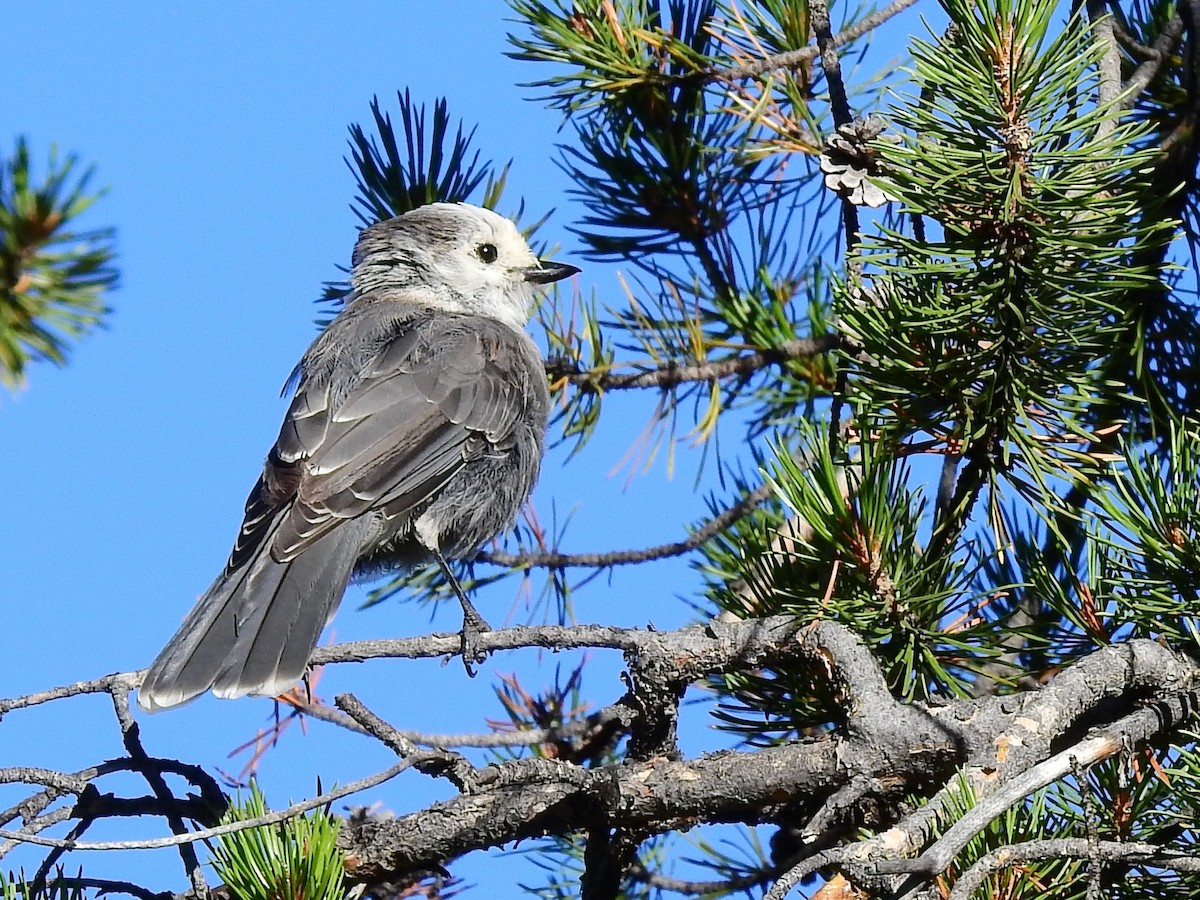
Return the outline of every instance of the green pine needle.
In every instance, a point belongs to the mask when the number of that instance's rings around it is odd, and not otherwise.
[[[63,365],[71,343],[101,325],[110,310],[105,298],[117,283],[113,228],[73,232],[69,226],[104,193],[87,191],[92,169],[78,173],[76,156],[61,159],[52,148],[45,179],[34,185],[27,142],[21,137],[10,160],[0,160],[0,382],[12,388],[24,385],[28,364],[39,359]]]
[[[325,809],[307,815],[292,817],[278,824],[255,827],[219,837],[214,849],[213,867],[236,900],[343,900],[344,859],[336,844],[340,822]],[[234,804],[222,819],[222,824],[253,819],[270,812],[256,783],[251,783],[249,796],[242,803]]]

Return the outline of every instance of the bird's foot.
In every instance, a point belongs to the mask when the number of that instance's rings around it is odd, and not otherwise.
[[[468,677],[475,677],[474,665],[485,661],[488,655],[488,651],[479,648],[477,644],[479,637],[492,630],[486,621],[472,608],[473,617],[465,614],[461,637],[461,657]]]

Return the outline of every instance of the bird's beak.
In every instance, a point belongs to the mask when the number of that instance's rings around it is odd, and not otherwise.
[[[579,268],[569,264],[555,262],[547,260],[539,260],[539,267],[531,267],[525,270],[524,276],[525,280],[537,284],[546,284],[558,281],[580,272]]]

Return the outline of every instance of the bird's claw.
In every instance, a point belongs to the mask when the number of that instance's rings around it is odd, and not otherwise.
[[[482,635],[492,630],[484,619],[476,614],[475,618],[465,617],[461,634],[461,656],[467,675],[473,678],[476,674],[474,666],[485,661],[488,655],[488,651],[477,647],[477,640]]]

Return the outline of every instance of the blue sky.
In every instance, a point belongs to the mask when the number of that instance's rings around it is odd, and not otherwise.
[[[369,102],[376,94],[394,111],[396,90],[408,87],[419,101],[448,97],[452,114],[478,126],[477,146],[497,161],[512,159],[510,212],[522,196],[533,212],[557,209],[541,234],[562,247],[557,256],[582,263],[567,225],[583,212],[564,197],[570,185],[551,161],[561,119],[516,85],[543,73],[505,57],[505,5],[474,0],[454,4],[361,2],[353,4],[16,4],[6,10],[5,102],[0,109],[0,148],[7,155],[18,135],[28,136],[35,159],[44,160],[51,143],[96,165],[95,183],[111,189],[82,224],[116,226],[122,280],[108,328],[79,343],[68,367],[34,366],[25,391],[0,396],[5,468],[0,476],[0,563],[5,654],[0,669],[0,696],[9,697],[148,664],[225,560],[246,498],[285,407],[278,390],[314,334],[315,299],[347,260],[356,234],[352,176],[343,163],[348,124],[369,121]],[[705,510],[687,463],[668,481],[660,466],[624,491],[625,473],[609,476],[641,422],[638,404],[619,398],[608,411],[625,422],[564,468],[564,453],[551,454],[535,499],[541,520],[575,516],[565,550],[640,547],[674,539]],[[396,726],[431,731],[484,731],[484,718],[502,716],[491,687],[496,675],[519,669],[531,688],[552,679],[557,658],[528,653],[492,659],[472,682],[457,663],[385,661],[327,672],[319,688],[325,698],[348,689]],[[77,769],[123,753],[112,709],[100,696],[10,714],[0,726],[0,764]],[[390,765],[390,753],[368,741],[315,722],[306,736],[292,731],[264,761],[260,779],[273,805],[313,795],[316,782],[344,783]],[[237,771],[243,763],[224,756],[269,721],[270,701],[204,699],[182,709],[142,719],[147,752]],[[677,563],[600,578],[578,597],[579,621],[675,627],[694,615],[680,599],[697,577]],[[458,609],[441,609],[432,625],[425,611],[393,602],[360,613],[361,589],[352,589],[334,625],[338,641],[458,628]],[[186,886],[176,854],[158,850],[129,856],[74,855],[67,868],[178,892]],[[538,882],[538,870],[518,859],[467,861],[453,870],[495,896],[517,895],[517,881]],[[400,813],[447,794],[447,787],[415,775],[353,801],[377,800]],[[589,686],[596,705],[620,696],[619,659],[597,656]],[[164,835],[161,821],[108,822],[87,834],[92,839]],[[585,263],[578,288],[618,297],[617,268]],[[477,599],[495,625],[518,600],[512,583]],[[146,794],[145,785],[131,778],[99,786],[131,795]],[[5,858],[0,869],[35,868],[40,852]],[[29,792],[5,786],[0,809]]]

